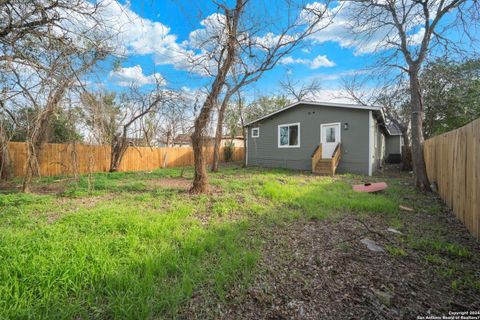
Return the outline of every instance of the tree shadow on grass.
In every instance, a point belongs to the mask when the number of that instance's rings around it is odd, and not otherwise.
[[[230,224],[214,225],[202,228],[193,224],[189,226],[173,224],[169,232],[164,233],[163,227],[154,227],[136,234],[130,232],[144,224],[133,226],[124,221],[116,223],[103,232],[105,236],[100,238],[94,237],[88,226],[65,235],[59,230],[45,230],[33,233],[26,237],[15,237],[17,248],[3,248],[2,274],[6,277],[0,286],[1,297],[0,308],[2,315],[8,318],[32,317],[49,319],[60,318],[94,318],[139,319],[151,317],[173,318],[181,305],[190,299],[194,290],[202,287],[212,295],[221,297],[230,285],[246,281],[253,272],[258,256],[255,241],[247,237],[248,223],[243,221]],[[14,244],[14,234],[4,236],[4,243]],[[100,226],[95,233],[100,231]]]
[[[142,318],[173,318],[195,294],[220,300],[232,286],[245,288],[256,272],[255,267],[260,255],[261,241],[261,230],[281,222],[302,217],[321,219],[331,217],[343,212],[354,212],[377,213],[391,210],[392,204],[382,197],[354,194],[349,187],[330,180],[314,179],[311,184],[287,180],[279,182],[267,180],[258,185],[250,185],[249,193],[273,204],[264,208],[254,201],[238,204],[238,210],[242,212],[241,218],[231,222],[225,219],[209,221],[208,225],[202,225],[193,217],[198,205],[192,197],[193,205],[178,205],[163,215],[143,213],[141,219],[129,208],[104,206],[64,217],[53,224],[40,229],[20,230],[16,226],[2,235],[3,245],[0,249],[4,259],[0,273],[5,279],[0,286],[0,312],[8,318],[20,318],[30,316],[37,318],[107,318],[123,319]],[[174,196],[167,192],[165,196]]]

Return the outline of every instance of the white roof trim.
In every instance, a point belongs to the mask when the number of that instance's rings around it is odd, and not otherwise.
[[[381,112],[383,117],[383,111],[381,106],[369,106],[354,104],[324,102],[302,101],[298,101],[283,108],[249,122],[244,126],[248,126],[254,123],[284,111],[301,104],[313,105],[318,106],[335,107],[355,109],[372,110]]]

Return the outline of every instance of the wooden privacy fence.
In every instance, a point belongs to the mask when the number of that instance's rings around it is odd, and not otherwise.
[[[430,182],[436,182],[438,187],[438,192],[441,197],[473,235],[478,239],[480,238],[480,118],[465,126],[427,140],[424,142],[424,150],[427,172]]]
[[[79,144],[45,144],[40,153],[39,167],[41,176],[72,175],[76,173],[105,172],[109,170],[110,160],[110,146],[85,145]],[[120,171],[146,171],[161,168],[180,167],[193,165],[193,151],[191,147],[170,147],[160,148],[138,147],[129,147],[125,154],[120,167]],[[15,177],[22,177],[25,173],[25,167],[27,156],[26,144],[22,142],[10,142],[8,146],[10,158],[12,166],[12,172]],[[232,161],[239,161],[243,160],[243,148],[235,148]],[[213,157],[213,147],[208,147],[205,151],[205,156],[210,164]],[[223,147],[220,151],[220,161],[224,161]]]

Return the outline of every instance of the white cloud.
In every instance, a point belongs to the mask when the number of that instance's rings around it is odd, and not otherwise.
[[[123,86],[137,85],[142,86],[151,84],[155,84],[157,81],[163,85],[167,83],[160,74],[156,73],[146,76],[143,71],[140,65],[135,65],[137,66],[120,68],[117,70],[111,71],[109,76],[111,80],[115,81],[118,85]]]
[[[112,40],[119,48],[121,55],[142,55],[153,54],[156,64],[172,64],[177,68],[181,69],[186,67],[186,57],[191,53],[182,44],[178,43],[178,39],[176,35],[171,33],[170,28],[160,22],[154,21],[141,17],[130,9],[129,3],[123,5],[114,0],[103,0],[99,14],[111,32],[115,36]]]
[[[343,78],[347,78],[367,74],[371,72],[370,70],[360,70],[350,69],[352,70],[347,70],[333,73],[327,74],[318,73],[314,75],[307,78],[309,80],[319,80],[323,82],[330,81],[336,81]]]
[[[425,28],[422,27],[415,33],[410,34],[409,37],[409,44],[412,45],[416,45],[421,43],[425,33]]]
[[[329,60],[326,55],[318,55],[318,56],[311,60],[310,59],[294,58],[290,56],[285,57],[281,59],[280,63],[288,65],[289,64],[301,64],[309,66],[312,69],[317,69],[321,67],[332,67],[336,65],[333,61]]]
[[[280,61],[281,64],[286,64],[284,65],[293,64],[304,64],[306,65],[310,63],[310,60],[306,59],[296,58],[290,57],[292,56],[289,56],[282,58]]]
[[[266,34],[262,36],[258,36],[253,39],[254,43],[258,48],[262,49],[271,48],[275,47],[279,45],[285,45],[296,40],[293,36],[286,34],[280,35],[276,35],[272,32],[267,32]]]
[[[396,31],[392,26],[388,26],[387,21],[382,21],[375,25],[373,21],[368,21],[364,24],[355,28],[355,32],[351,33],[352,19],[355,19],[356,11],[355,6],[359,5],[354,2],[342,2],[337,6],[329,10],[327,15],[334,17],[330,25],[322,24],[321,27],[327,26],[309,37],[316,43],[334,42],[338,43],[341,47],[354,49],[354,55],[370,54],[392,48],[392,43],[398,43],[399,39]],[[416,10],[412,10],[409,15],[409,22],[407,26],[407,33],[410,35],[408,41],[410,45],[415,45],[420,43],[425,29],[421,27],[422,23],[420,6],[416,6]],[[367,29],[368,31],[375,30],[367,35],[366,34]],[[419,28],[418,32],[412,33],[412,31]],[[384,19],[390,19],[386,15]],[[314,1],[312,7],[317,3]]]
[[[319,55],[311,61],[310,68],[313,69],[317,69],[321,67],[331,67],[335,66],[335,63],[332,61],[328,59],[326,55]]]
[[[342,89],[322,89],[317,92],[316,97],[321,101],[331,102],[342,103],[356,103],[353,101],[344,95],[345,94]]]
[[[119,55],[153,55],[155,65],[172,65],[177,69],[190,71],[202,75],[207,75],[215,71],[214,58],[218,56],[217,52],[220,44],[226,40],[224,15],[215,13],[208,16],[200,22],[200,27],[190,32],[187,40],[180,42],[177,35],[173,34],[168,26],[160,22],[144,18],[132,11],[128,2],[123,5],[115,0],[103,0],[100,15],[114,36],[114,43],[119,45]],[[285,36],[281,38],[272,32],[268,32],[263,35],[252,39],[259,48],[271,47],[277,44],[292,41],[292,36]],[[306,64],[313,69],[336,65],[324,56],[320,56],[311,61],[295,62]],[[314,3],[313,7],[319,6]],[[304,18],[308,18],[307,14]]]
[[[202,28],[196,29],[191,32],[190,31],[188,45],[195,48],[213,49],[220,44],[225,43],[227,39],[227,35],[225,31],[226,20],[223,14],[215,13],[207,17],[200,22]]]
[[[154,60],[157,65],[173,65],[176,69],[187,70],[202,75],[207,75],[216,70],[212,61],[216,54],[217,47],[227,38],[224,32],[225,17],[217,13],[212,14],[201,21],[199,29],[191,31],[187,40],[180,42],[176,34],[172,34],[171,29],[163,23],[144,18],[132,11],[128,2],[123,5],[115,0],[103,0],[103,5],[100,13],[103,21],[105,21],[112,34],[116,34],[114,42],[120,46],[119,54],[130,55],[153,55]],[[332,24],[326,26],[329,19],[325,19],[319,27],[327,27],[314,34],[310,38],[314,43],[337,42],[343,47],[352,48],[355,54],[365,54],[388,48],[385,43],[386,29],[380,30],[367,40],[357,38],[349,33],[349,16],[353,11],[349,1],[328,10],[327,16],[335,16]],[[312,59],[285,57],[280,62],[284,64],[303,64],[312,69],[331,67],[335,66],[335,62],[331,61],[324,55],[320,55]],[[291,36],[280,39],[278,35],[268,32],[262,36],[253,38],[258,47],[270,47],[279,42],[291,41]],[[418,43],[423,33],[422,28],[412,28],[409,43]],[[324,5],[318,2],[313,2],[307,6],[312,10],[325,10]],[[305,11],[300,18],[307,21],[311,18],[312,12]],[[210,44],[205,45],[206,39]],[[308,48],[303,50],[308,53]]]

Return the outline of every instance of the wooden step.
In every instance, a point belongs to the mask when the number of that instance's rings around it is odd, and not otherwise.
[[[331,169],[332,165],[333,164],[329,163],[327,164],[317,164],[315,167],[315,169]]]
[[[321,159],[316,163],[331,163],[332,159]]]
[[[322,175],[329,175],[329,176],[333,174],[332,171],[332,159],[319,159],[315,166],[315,174]]]
[[[332,165],[332,162],[330,161],[328,162],[318,162],[316,165],[316,167],[327,167]]]

